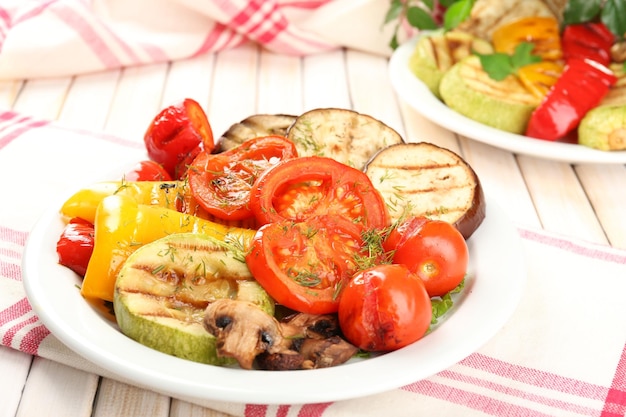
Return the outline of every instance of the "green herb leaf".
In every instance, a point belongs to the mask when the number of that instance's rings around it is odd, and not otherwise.
[[[513,55],[509,55],[504,53],[484,54],[476,54],[480,59],[483,68],[489,77],[497,81],[503,81],[507,76],[516,74],[519,68],[532,63],[541,62],[541,57],[531,54],[535,44],[524,42],[518,45],[515,50]]]
[[[411,26],[423,30],[432,30],[437,28],[438,26],[430,14],[425,10],[420,7],[414,6],[408,8],[406,16],[407,20]]]
[[[403,4],[401,0],[392,0],[385,16],[384,23],[382,24],[386,24],[395,20],[398,19],[403,10]]]
[[[601,0],[569,0],[566,5],[564,12],[563,21],[564,25],[587,22],[595,19],[599,15],[601,8]]]
[[[449,6],[444,15],[444,28],[447,30],[451,30],[455,28],[470,16],[472,8],[474,4],[474,0],[460,0]]]
[[[601,16],[601,20],[618,38],[623,39],[626,32],[626,0],[607,0],[602,10]]]

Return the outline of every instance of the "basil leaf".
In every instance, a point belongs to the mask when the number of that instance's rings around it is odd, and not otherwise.
[[[474,4],[474,0],[458,0],[447,9],[444,15],[444,26],[445,30],[451,30],[455,28],[470,16],[472,8]]]
[[[479,58],[484,71],[493,79],[497,81],[502,81],[509,75],[516,74],[519,68],[529,64],[541,61],[541,57],[531,54],[535,44],[528,42],[521,42],[515,49],[513,55],[509,55],[504,53],[484,54],[476,54]]]
[[[626,0],[607,0],[601,14],[601,20],[618,38],[623,39],[626,32]]]
[[[397,19],[400,15],[402,11],[403,4],[401,0],[392,0],[385,16],[384,23],[382,24],[386,24]]]
[[[563,22],[566,25],[587,22],[595,19],[599,15],[601,8],[601,0],[569,0],[567,3],[564,11]]]
[[[410,25],[416,28],[424,30],[432,30],[438,27],[436,23],[432,17],[428,12],[421,8],[416,6],[408,7],[406,18]]]

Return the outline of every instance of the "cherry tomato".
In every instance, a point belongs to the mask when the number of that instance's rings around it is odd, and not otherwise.
[[[432,315],[432,307],[430,299],[423,282],[404,265],[383,264],[358,272],[349,282],[342,292],[338,309],[339,324],[346,339],[359,348],[369,351],[389,351],[401,348],[422,338],[430,326]]]
[[[383,249],[387,252],[395,251],[397,249],[398,245],[403,238],[417,232],[428,220],[428,218],[421,216],[414,216],[416,217],[411,217],[406,220],[401,222],[391,229],[387,236],[383,242]]]
[[[259,175],[273,165],[284,159],[297,157],[297,151],[293,142],[281,136],[265,136],[249,140],[238,146],[222,153],[214,154],[202,152],[198,155],[189,168],[188,175],[189,185],[193,196],[200,205],[208,212],[219,218],[231,220],[238,220],[252,217],[253,213],[250,208],[250,194],[252,186]]]
[[[73,218],[65,227],[57,243],[57,253],[60,264],[69,268],[82,277],[84,276],[93,251],[94,243],[94,225],[87,221],[79,218]]]
[[[441,296],[449,292],[458,286],[465,277],[469,260],[469,253],[466,241],[457,229],[448,222],[437,220],[427,220],[419,227],[408,227],[406,232],[398,241],[393,258],[393,263],[406,265],[410,270],[423,280],[427,291],[430,297]]]
[[[363,249],[364,245],[360,235],[360,227],[347,220],[334,216],[317,216],[302,222],[285,221],[266,224],[259,229],[251,245],[251,250],[246,258],[247,265],[255,278],[278,303],[300,312],[314,314],[324,314],[337,312],[340,291],[357,269],[355,258]]]
[[[163,166],[152,160],[139,161],[133,168],[125,173],[124,176],[125,181],[171,181],[172,179],[170,175],[163,167]]]
[[[149,158],[162,165],[172,178],[181,179],[186,171],[185,162],[191,162],[189,155],[193,153],[197,154],[201,151],[211,152],[215,147],[213,135],[208,119],[203,109],[195,100],[188,98],[165,108],[154,117],[144,136],[144,141]]]
[[[329,214],[341,216],[370,229],[386,227],[389,221],[384,201],[367,176],[363,172],[329,158],[310,156],[283,161],[262,174],[256,182],[251,193],[250,205],[257,221],[262,224],[285,220],[299,221],[316,215]]]

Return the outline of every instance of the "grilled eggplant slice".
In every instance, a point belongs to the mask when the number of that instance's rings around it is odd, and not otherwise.
[[[414,51],[409,60],[409,68],[421,81],[425,83],[432,93],[440,99],[439,84],[443,76],[453,65],[469,56],[474,52],[482,54],[489,54],[493,52],[493,47],[489,42],[466,33],[457,31],[443,32],[439,31],[420,37],[416,44]]]
[[[286,136],[287,129],[295,121],[296,116],[284,114],[256,114],[234,124],[217,140],[215,152],[222,152],[235,147],[247,140],[258,137],[272,135]]]
[[[309,111],[299,116],[287,132],[287,137],[295,143],[300,156],[321,156],[331,158],[337,161],[361,170],[372,156],[380,150],[394,144],[403,143],[403,138],[393,129],[384,123],[372,117],[351,110],[334,108],[322,108]]]
[[[470,56],[453,66],[443,77],[440,84],[440,93],[443,100],[448,107],[474,120],[501,130],[524,135],[532,111],[538,106],[540,99],[527,90],[515,76],[511,75],[501,81],[493,80],[483,69],[478,56]]]
[[[253,279],[244,261],[238,258],[235,250],[207,236],[191,233],[171,234],[141,247],[128,258],[121,270],[116,281],[114,300],[114,308],[116,319],[122,333],[146,346],[171,355],[198,362],[217,365],[233,363],[232,359],[224,359],[217,354],[215,338],[204,329],[203,322],[205,311],[210,302],[226,298],[247,301],[258,306],[270,315],[274,314],[274,302],[261,286]]]
[[[448,222],[454,225],[467,240],[480,225],[486,214],[486,204],[481,184],[478,177],[470,165],[457,154],[449,150],[427,142],[419,142],[391,146],[381,151],[367,163],[366,173],[385,200],[391,218],[394,222],[410,216],[423,216]]]

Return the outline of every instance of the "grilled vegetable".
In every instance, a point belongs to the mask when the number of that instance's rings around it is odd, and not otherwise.
[[[440,92],[443,100],[448,107],[474,120],[501,130],[521,134],[526,130],[526,126],[531,113],[541,101],[527,90],[517,77],[510,75],[500,81],[493,80],[483,69],[478,56],[470,56],[453,66],[442,78],[440,86]]]
[[[233,148],[239,145],[245,141],[257,137],[273,135],[286,136],[287,129],[295,121],[296,116],[281,114],[257,114],[249,117],[239,122],[234,124],[218,139],[215,151],[222,152]]]
[[[626,104],[613,106],[603,106],[597,107],[589,111],[582,120],[578,129],[578,143],[582,145],[597,149],[606,151],[626,149]]]
[[[351,110],[332,108],[324,108],[309,111],[299,116],[287,132],[287,137],[295,143],[299,156],[321,156],[331,158],[358,169],[363,169],[366,163],[377,151],[393,144],[402,143],[403,139],[395,130],[375,118]]]
[[[411,70],[421,81],[425,83],[434,95],[440,98],[439,85],[441,79],[447,70],[453,65],[475,52],[486,54],[492,53],[493,49],[490,43],[482,39],[477,38],[469,34],[461,32],[452,31],[450,32],[436,32],[430,35],[421,37],[418,41],[409,61],[409,66]]]
[[[244,248],[254,235],[255,230],[232,228],[168,209],[160,207],[138,204],[129,197],[113,195],[103,199],[97,211],[94,224],[95,230],[94,249],[81,288],[81,293],[84,297],[112,301],[116,276],[131,253],[146,244],[171,234],[185,232],[202,233],[227,242],[239,242]]]
[[[490,40],[495,29],[502,25],[506,24],[525,17],[537,16],[544,17],[558,17],[565,3],[554,5],[542,0],[476,0],[471,12],[470,18],[459,25],[458,29],[471,33],[486,40]]]
[[[561,76],[541,104],[532,114],[525,134],[531,137],[553,141],[563,137],[573,130],[577,128],[580,122],[587,112],[599,104],[617,79],[607,68],[591,60],[570,58]]]
[[[274,305],[272,300],[258,283],[254,281],[241,255],[218,240],[203,235],[182,233],[170,235],[141,247],[130,256],[121,269],[115,285],[114,307],[117,323],[124,334],[144,345],[168,354],[198,362],[218,365],[231,362],[217,355],[215,338],[204,329],[203,322],[205,310],[210,303],[222,299],[234,299],[253,303],[272,316],[274,312]]]
[[[558,21],[553,17],[547,17],[533,16],[519,19],[500,26],[493,32],[492,39],[493,45],[496,52],[503,52],[512,55],[518,45],[523,42],[530,42],[534,44],[532,53],[539,56],[544,60],[556,60],[561,59],[563,53],[561,45]]]
[[[421,142],[397,145],[386,148],[379,153],[367,164],[366,173],[387,204],[389,214],[394,223],[403,218],[424,216],[431,219],[442,220],[454,225],[467,240],[482,222],[486,213],[486,205],[482,188],[476,173],[460,156],[451,151],[429,143]]]

